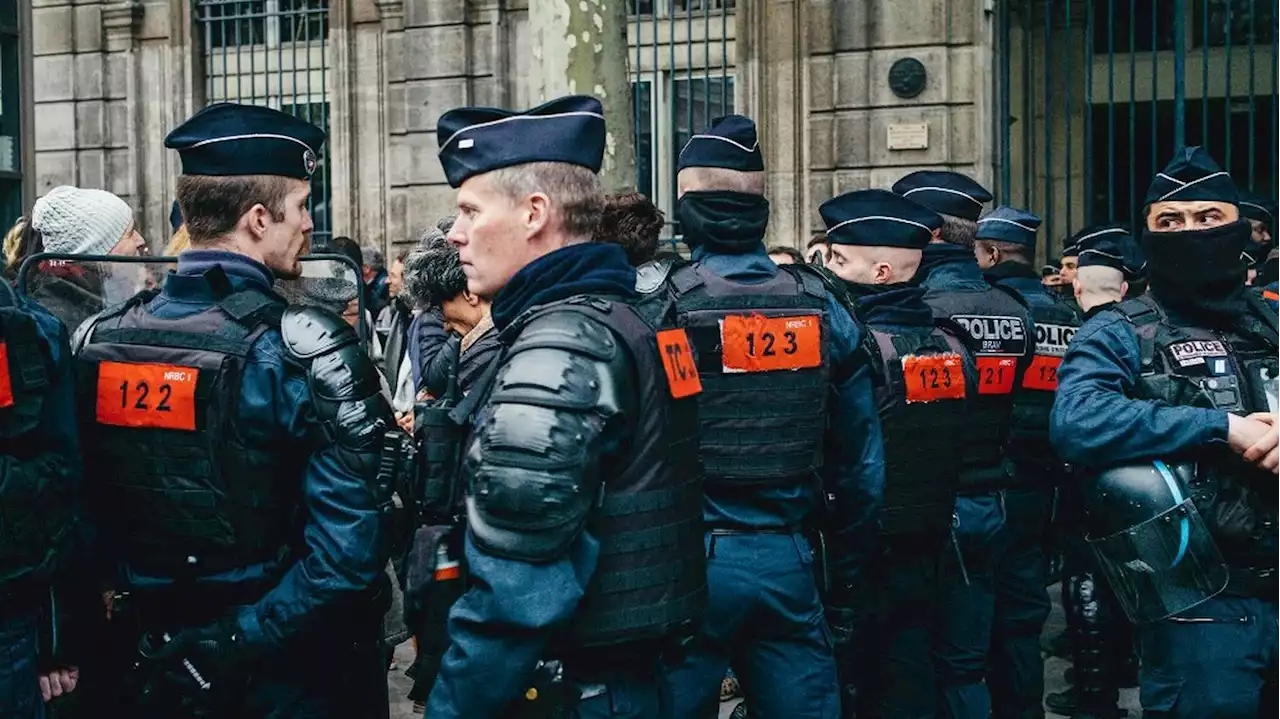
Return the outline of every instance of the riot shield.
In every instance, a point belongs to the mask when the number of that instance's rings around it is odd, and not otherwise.
[[[36,303],[60,319],[73,335],[84,321],[105,309],[123,303],[140,292],[160,289],[167,274],[177,269],[177,257],[138,257],[41,253],[28,258],[22,263],[15,285],[19,294]],[[275,281],[275,290],[292,305],[312,305],[324,307],[344,317],[357,327],[362,342],[367,342],[370,330],[364,310],[360,269],[344,255],[322,254],[301,257],[302,276],[296,279]]]
[[[1206,525],[1191,500],[1187,499],[1174,507],[1141,523],[1106,537],[1087,537],[1117,598],[1132,621],[1136,623],[1157,621],[1191,608],[1222,592],[1228,582],[1228,569]]]

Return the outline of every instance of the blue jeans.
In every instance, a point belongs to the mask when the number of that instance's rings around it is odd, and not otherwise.
[[[807,541],[800,535],[754,534],[719,536],[707,535],[709,604],[703,630],[683,663],[666,675],[675,719],[703,719],[716,716],[720,684],[730,663],[736,668],[753,719],[839,719],[839,692],[831,638],[813,574],[813,553]]]
[[[39,676],[37,662],[37,625],[33,616],[21,616],[15,619],[5,619],[0,625],[0,717],[7,719],[41,719],[45,716],[44,705],[39,689]]]
[[[1046,490],[1010,490],[1003,493],[1005,514],[1003,551],[997,556],[994,577],[995,603],[987,681],[991,697],[993,714],[996,719],[1038,719],[1043,717],[1044,667],[1040,644],[1040,636],[1051,609],[1047,588],[1047,564],[1044,547],[1050,515],[1051,494]]]

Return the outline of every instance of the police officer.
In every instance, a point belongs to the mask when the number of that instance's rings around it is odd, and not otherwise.
[[[147,291],[85,322],[76,338],[82,432],[108,585],[115,590],[111,621],[125,646],[114,669],[126,695],[116,713],[138,716],[245,716],[386,717],[386,677],[380,645],[382,615],[389,599],[386,573],[392,478],[378,471],[385,433],[397,430],[374,368],[352,329],[338,316],[316,308],[287,309],[272,289],[275,278],[298,278],[313,226],[307,210],[310,180],[325,133],[312,125],[269,108],[222,103],[208,106],[171,132],[164,142],[182,157],[177,195],[192,243],[158,291]]]
[[[683,664],[669,675],[675,717],[702,717],[714,712],[721,678],[732,660],[754,718],[837,717],[840,701],[829,621],[848,639],[855,588],[875,540],[874,518],[883,483],[883,453],[866,358],[858,353],[863,332],[847,310],[833,298],[818,274],[805,266],[776,266],[763,245],[769,215],[763,160],[752,120],[731,114],[693,137],[680,152],[677,217],[694,262],[673,269],[658,295],[673,304],[678,326],[688,329],[703,386],[699,399],[701,456],[706,479],[704,510],[710,601],[704,630]],[[831,582],[825,597],[832,613],[825,615],[814,574],[813,548],[803,531],[820,521],[815,510],[823,498],[823,483],[833,498],[826,534]]]
[[[1012,461],[1011,483],[1003,495],[1007,544],[996,568],[996,607],[988,682],[996,717],[1024,717],[1042,715],[1043,669],[1039,638],[1050,609],[1044,545],[1048,535],[1053,493],[1067,474],[1049,443],[1048,424],[1060,361],[1080,321],[1079,315],[1058,296],[1046,291],[1033,267],[1040,217],[1026,211],[1002,205],[978,221],[974,253],[988,283],[1015,294],[1029,310],[1035,324],[1035,356],[1015,391],[1007,454]]]
[[[944,717],[987,717],[991,712],[991,698],[984,680],[996,608],[996,573],[1006,549],[1004,490],[1011,486],[1004,453],[1012,419],[1012,397],[1034,352],[1034,325],[1024,305],[1011,294],[987,285],[975,260],[973,248],[982,206],[991,199],[990,193],[969,177],[951,172],[922,171],[909,174],[893,186],[893,191],[939,213],[944,222],[924,251],[918,279],[926,289],[925,300],[936,318],[953,320],[966,330],[979,373],[978,395],[973,402],[973,419],[965,436],[966,448],[959,458],[961,469],[960,488],[953,520],[956,551],[946,555],[943,603],[946,611],[936,654]]]
[[[1178,519],[1113,530],[1121,540],[1168,527],[1173,533],[1162,546],[1195,550],[1202,541],[1192,529],[1201,517],[1226,564],[1221,584],[1190,586],[1179,582],[1151,583],[1151,575],[1181,566],[1182,550],[1164,561],[1139,561],[1110,552],[1106,534],[1090,532],[1115,590],[1138,626],[1143,713],[1181,717],[1251,717],[1266,714],[1264,698],[1274,703],[1276,672],[1276,430],[1277,316],[1244,288],[1245,267],[1239,256],[1251,236],[1249,223],[1240,217],[1236,188],[1229,177],[1201,147],[1183,149],[1152,182],[1146,197],[1142,243],[1150,277],[1150,292],[1099,314],[1077,333],[1063,363],[1051,426],[1054,445],[1066,460],[1100,470],[1158,458],[1164,470],[1147,473],[1176,495],[1189,497],[1200,513],[1169,515]],[[1090,508],[1090,522],[1139,506],[1122,488]],[[1218,574],[1212,563],[1196,562],[1197,572]],[[1187,477],[1175,477],[1179,464],[1191,467]]]
[[[932,655],[939,618],[939,562],[948,542],[960,466],[937,458],[959,456],[964,450],[964,430],[970,421],[969,400],[977,395],[978,378],[973,360],[962,339],[964,330],[944,320],[937,326],[920,287],[913,283],[924,250],[942,221],[936,213],[883,189],[850,192],[824,202],[820,208],[830,242],[829,270],[843,280],[869,330],[867,340],[876,370],[874,385],[884,440],[885,462],[884,498],[879,520],[880,549],[866,568],[866,590],[857,598],[860,639],[852,672],[859,687],[857,717],[932,718],[939,715]]]
[[[696,454],[696,407],[687,399],[698,392],[697,372],[683,331],[656,334],[633,307],[636,275],[620,245],[590,242],[605,198],[598,176],[607,136],[600,102],[594,98],[571,95],[521,113],[475,107],[450,110],[438,121],[439,157],[457,197],[459,215],[448,236],[458,249],[470,292],[493,300],[491,314],[504,348],[466,398],[479,402],[462,470],[467,526],[465,545],[470,587],[451,610],[449,640],[425,713],[434,719],[510,716],[660,717],[660,668],[663,655],[693,633],[707,597],[699,518],[701,487]]]
[[[0,652],[4,659],[0,674],[0,715],[17,719],[43,718],[43,700],[75,688],[78,671],[54,666],[60,648],[40,640],[57,635],[51,626],[56,619],[50,589],[66,579],[79,549],[84,549],[77,527],[82,526],[81,469],[75,415],[74,384],[66,328],[38,305],[17,297],[6,282],[0,289],[0,458],[0,524],[3,528],[0,556]]]

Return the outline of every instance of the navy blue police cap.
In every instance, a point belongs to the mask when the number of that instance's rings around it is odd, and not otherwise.
[[[975,238],[1016,244],[1034,249],[1037,241],[1037,235],[1042,219],[1036,214],[1020,209],[1007,206],[1000,206],[979,220]]]
[[[763,157],[759,147],[756,126],[752,119],[739,115],[728,115],[713,119],[710,127],[703,132],[692,136],[681,151],[678,161],[678,171],[692,167],[711,167],[746,172],[759,172],[764,170]]]
[[[1159,202],[1198,201],[1213,201],[1239,204],[1238,190],[1229,173],[1221,168],[1203,147],[1194,146],[1184,148],[1153,178],[1144,201],[1147,206]]]
[[[312,124],[288,114],[267,107],[232,103],[217,103],[205,107],[172,131],[165,139],[165,147],[179,151],[183,175],[226,176],[269,175],[308,180],[316,169],[318,154],[325,139],[324,131]]]
[[[1078,231],[1068,239],[1061,252],[1061,257],[1079,256],[1083,250],[1105,239],[1118,242],[1121,238],[1130,236],[1129,230],[1122,225],[1113,223],[1088,226]]]
[[[979,218],[984,205],[993,199],[991,193],[973,179],[958,173],[947,171],[919,171],[906,175],[892,186],[892,191],[938,213],[975,221]]]
[[[827,239],[832,244],[923,249],[931,241],[934,231],[941,227],[942,221],[938,214],[908,199],[885,190],[872,189],[851,192],[829,199],[818,208],[827,229]]]
[[[1249,190],[1239,190],[1239,206],[1241,215],[1248,219],[1262,222],[1270,229],[1275,228],[1276,204],[1270,200]]]
[[[1122,272],[1126,281],[1132,282],[1142,277],[1145,273],[1146,264],[1138,243],[1130,236],[1126,235],[1100,239],[1082,250],[1078,259],[1078,267],[1097,266],[1107,266]]]
[[[173,202],[169,218],[171,225],[172,233],[176,233],[183,223],[183,219],[178,201],[175,199]]]
[[[559,162],[583,167],[598,173],[604,159],[606,131],[602,105],[596,98],[588,96],[566,96],[525,111],[515,111],[491,108],[467,107],[450,110],[440,117],[437,126],[439,157],[449,183],[454,189],[473,176],[512,166],[538,162]]]

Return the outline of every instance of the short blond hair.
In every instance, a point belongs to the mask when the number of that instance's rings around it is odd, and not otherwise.
[[[765,195],[765,173],[761,171],[740,171],[721,168],[705,167],[690,167],[679,171],[677,180],[680,192],[699,191],[731,191],[761,195]]]
[[[1118,269],[1102,265],[1090,265],[1077,268],[1072,288],[1077,291],[1078,303],[1085,309],[1110,302],[1117,302],[1123,299],[1126,290],[1123,272]]]
[[[597,174],[585,167],[559,162],[536,162],[511,166],[492,171],[485,176],[494,188],[516,203],[535,193],[545,194],[550,200],[553,214],[559,217],[564,234],[572,240],[589,241],[594,237],[605,203],[603,186]]]

